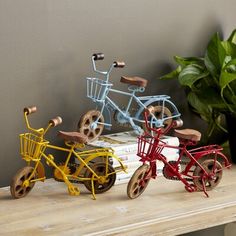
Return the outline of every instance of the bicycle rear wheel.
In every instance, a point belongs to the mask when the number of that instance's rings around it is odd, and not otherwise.
[[[148,106],[147,109],[152,106],[153,108],[152,111],[156,119],[159,120],[166,119],[163,122],[163,126],[161,128],[162,133],[165,133],[169,128],[172,123],[172,115],[170,110],[166,107],[161,106],[159,105],[155,105],[155,103],[153,104],[151,104],[151,106]],[[149,122],[151,127],[156,128],[155,122],[154,118],[150,115],[149,114],[148,121]],[[145,124],[144,123],[143,129],[146,131],[148,131],[145,126]]]
[[[203,191],[205,187],[206,191],[211,190],[214,188],[219,184],[222,177],[223,171],[222,165],[218,161],[214,160],[206,160],[201,163],[202,166],[209,176],[209,177],[205,176],[203,169],[199,166],[196,167],[193,174],[194,176],[198,176],[198,178],[193,178],[193,181],[195,185],[199,191]]]
[[[88,180],[84,181],[84,184],[87,189],[91,192],[93,191],[93,189],[92,185],[94,185],[94,190],[96,195],[97,194],[102,193],[107,191],[113,186],[116,179],[116,173],[114,169],[111,165],[112,164],[107,164],[102,162],[98,162],[90,166],[96,174],[98,177],[98,178],[94,175],[95,174],[88,169],[87,169],[85,173],[85,178],[90,178],[90,180]]]

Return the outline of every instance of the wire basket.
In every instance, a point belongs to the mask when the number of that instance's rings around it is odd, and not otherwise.
[[[89,78],[88,76],[87,81],[87,97],[91,98],[93,101],[98,102],[103,102],[105,99],[109,91],[109,90],[113,84],[107,82],[101,79],[97,78]]]
[[[27,161],[38,161],[41,157],[41,156],[44,151],[46,147],[49,142],[34,134],[30,133],[23,133],[25,134],[20,134],[20,154],[21,154],[23,159]]]
[[[138,148],[137,155],[143,159],[141,160],[144,160],[156,159],[158,156],[162,151],[164,147],[164,145],[163,144],[159,142],[159,137],[153,137],[149,135],[145,134],[138,137]]]

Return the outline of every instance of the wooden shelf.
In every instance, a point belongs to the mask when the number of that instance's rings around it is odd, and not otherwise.
[[[13,200],[10,195],[8,187],[0,189],[0,235],[32,235],[36,236],[43,235],[127,235],[175,235],[202,229],[235,221],[236,217],[236,166],[232,166],[231,170],[225,170],[220,185],[213,190],[208,192],[210,197],[206,198],[202,192],[189,193],[185,191],[184,187],[181,182],[168,180],[162,177],[152,180],[144,193],[138,198],[134,200],[128,199],[126,195],[126,184],[114,186],[111,190],[103,194],[97,195],[97,200],[92,200],[90,193],[81,184],[81,196],[72,196],[68,195],[66,186],[51,179],[48,180],[44,183],[37,183],[31,193],[23,199]]]

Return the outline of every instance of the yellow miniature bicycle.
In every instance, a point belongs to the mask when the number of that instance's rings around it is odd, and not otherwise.
[[[63,181],[67,185],[69,194],[72,195],[79,195],[80,191],[79,188],[74,186],[74,183],[83,183],[88,190],[92,193],[94,200],[96,193],[102,193],[108,191],[113,185],[116,179],[116,173],[122,171],[126,172],[126,169],[119,158],[115,155],[112,149],[108,148],[103,148],[81,151],[85,146],[87,140],[86,136],[77,132],[67,132],[59,131],[58,135],[64,139],[66,147],[62,147],[51,145],[49,141],[45,140],[44,137],[50,128],[62,123],[62,119],[58,117],[50,120],[46,128],[35,129],[30,126],[28,118],[28,115],[37,111],[37,107],[32,107],[24,108],[24,116],[27,128],[31,132],[20,134],[20,153],[22,157],[27,163],[27,165],[18,171],[13,178],[10,188],[11,194],[14,198],[21,198],[26,196],[32,189],[37,181],[43,181],[46,179],[44,166],[42,161],[44,157],[46,164],[54,168],[54,178],[59,181]],[[54,161],[54,156],[45,152],[48,148],[62,151],[68,153],[64,163],[58,164]],[[119,162],[120,166],[113,168],[112,163],[113,158]],[[73,158],[78,160],[74,163],[70,163]]]

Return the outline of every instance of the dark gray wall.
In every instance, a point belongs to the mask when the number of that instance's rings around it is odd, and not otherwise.
[[[1,111],[0,122],[1,126],[0,161],[0,186],[8,185],[16,170],[25,164],[19,157],[19,141],[18,134],[25,131],[22,108],[27,105],[38,105],[38,113],[32,116],[32,124],[38,127],[47,123],[48,119],[60,114],[63,118],[64,122],[59,129],[74,130],[81,114],[89,109],[93,108],[93,104],[85,97],[85,77],[92,74],[90,59],[91,54],[95,52],[104,52],[106,57],[104,62],[99,65],[106,67],[115,59],[123,59],[126,63],[126,68],[114,72],[112,78],[115,85],[123,90],[127,87],[119,83],[119,76],[124,75],[136,75],[149,79],[148,94],[170,94],[184,116],[185,124],[195,125],[194,119],[188,110],[184,101],[184,93],[175,82],[160,82],[156,78],[171,69],[173,55],[189,56],[202,54],[210,37],[217,30],[227,36],[235,26],[235,1],[231,0],[224,1],[216,0],[128,0],[124,1],[104,0],[95,1],[81,0],[0,0],[0,74],[1,82],[0,93]],[[49,137],[56,142],[56,128]],[[122,130],[116,126],[115,131]]]

